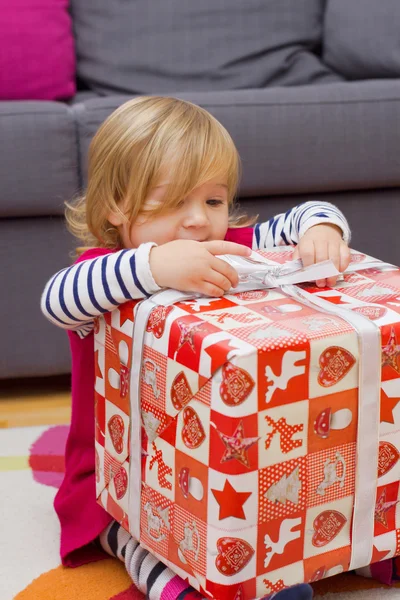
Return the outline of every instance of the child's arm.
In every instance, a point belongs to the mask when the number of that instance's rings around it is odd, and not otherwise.
[[[310,201],[295,207],[284,213],[278,215],[270,219],[264,223],[257,224],[254,229],[253,240],[253,249],[258,249],[271,248],[275,246],[290,245],[297,245],[305,232],[315,225],[326,224],[336,225],[343,232],[343,239],[348,245],[350,238],[350,229],[346,219],[340,210],[330,203],[324,202],[314,202]]]
[[[154,243],[143,244],[137,249],[123,250],[96,258],[82,261],[57,273],[50,279],[45,288],[41,300],[41,309],[45,316],[53,323],[64,329],[76,331],[81,338],[85,337],[93,327],[93,319],[97,316],[112,310],[117,306],[130,300],[144,298],[161,289],[154,281],[149,264],[149,255]]]

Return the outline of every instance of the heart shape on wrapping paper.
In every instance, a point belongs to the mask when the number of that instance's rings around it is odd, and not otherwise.
[[[219,391],[222,401],[229,406],[237,406],[243,403],[248,397],[256,384],[248,372],[229,362],[222,366],[222,380]]]
[[[117,473],[113,479],[116,493],[117,500],[121,500],[124,496],[127,490],[128,484],[128,478],[126,468],[122,467]]]
[[[217,568],[220,573],[226,576],[232,576],[239,572],[244,568],[245,568],[253,556],[255,552],[249,543],[243,539],[227,537],[218,539],[217,546],[218,554],[215,563]]]
[[[399,451],[397,449],[394,445],[390,443],[382,440],[379,444],[378,467],[378,477],[381,477],[387,473],[395,466],[398,461],[400,457]]]
[[[174,307],[172,306],[164,307],[166,306],[156,306],[151,312],[148,321],[146,329],[147,332],[151,332],[158,339],[160,339],[164,333],[166,320],[169,314],[173,311]]]
[[[189,402],[193,395],[191,388],[184,372],[182,371],[177,374],[172,383],[171,388],[171,400],[173,405],[176,410],[181,410]]]
[[[320,356],[319,361],[320,370],[318,376],[318,383],[323,387],[330,387],[336,384],[346,376],[356,363],[356,359],[347,349],[337,346],[332,346],[325,349]]]
[[[124,432],[125,428],[123,418],[119,415],[113,415],[108,422],[108,429],[112,443],[117,453],[121,454],[123,450],[123,440]]]
[[[351,257],[350,264],[355,263],[360,263],[364,261],[366,257],[366,255],[361,253],[351,253]]]
[[[206,435],[199,416],[192,407],[189,406],[184,408],[183,413],[183,421],[184,425],[181,434],[184,444],[191,449],[196,449],[204,442]]]
[[[253,291],[247,291],[235,294],[236,295],[234,296],[243,301],[257,301],[265,299],[269,294],[269,290],[255,290]]]
[[[346,517],[341,513],[335,510],[326,510],[321,513],[315,518],[313,523],[314,533],[312,539],[312,545],[319,548],[328,544],[340,533],[347,521]]]
[[[368,318],[373,321],[381,318],[386,315],[387,309],[382,306],[363,306],[357,307],[352,309],[352,311],[362,315]]]

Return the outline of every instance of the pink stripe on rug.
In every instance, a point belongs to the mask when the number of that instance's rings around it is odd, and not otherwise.
[[[163,590],[161,595],[160,600],[175,600],[183,590],[188,588],[188,584],[177,575],[171,579],[168,583]]]

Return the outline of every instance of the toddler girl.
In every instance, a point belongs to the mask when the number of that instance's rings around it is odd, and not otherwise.
[[[200,598],[202,596],[144,549],[97,504],[95,496],[94,408],[94,318],[129,300],[144,298],[165,287],[220,297],[239,281],[233,267],[216,257],[223,254],[249,255],[251,250],[283,245],[297,245],[296,252],[305,265],[331,258],[342,272],[349,264],[349,227],[342,213],[331,204],[307,202],[254,227],[252,220],[238,213],[233,204],[239,177],[239,157],[233,141],[222,125],[206,111],[188,102],[168,97],[138,97],[118,108],[99,129],[90,146],[88,187],[85,196],[67,207],[67,218],[71,231],[83,242],[74,265],[55,274],[46,285],[41,302],[42,311],[49,320],[68,331],[72,360],[72,421],[66,449],[66,470],[64,480],[55,499],[55,506],[61,525],[61,557],[63,565],[74,566],[104,558],[106,552],[122,560],[136,586],[152,599]],[[278,593],[279,599],[305,600],[312,597],[310,585],[302,584]],[[335,278],[327,280],[329,285],[335,284]]]

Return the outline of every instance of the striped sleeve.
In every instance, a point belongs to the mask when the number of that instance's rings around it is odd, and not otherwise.
[[[149,259],[150,250],[156,244],[149,243],[140,245],[138,249],[124,250],[81,262],[62,270],[53,276],[46,285],[41,298],[41,309],[43,313],[51,322],[64,329],[76,331],[81,339],[89,334],[93,327],[93,320],[96,316],[110,311],[129,300],[143,298],[149,296],[160,289],[154,280],[150,270]]]
[[[255,225],[253,236],[253,249],[271,248],[275,246],[296,245],[307,230],[316,225],[327,223],[336,225],[343,231],[343,239],[348,244],[350,240],[350,229],[346,219],[341,211],[332,204],[325,202],[318,202],[310,201],[297,206],[289,210],[270,219],[266,222]]]

